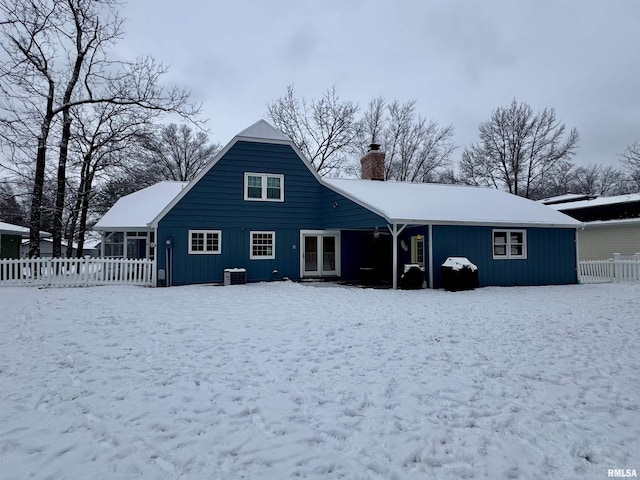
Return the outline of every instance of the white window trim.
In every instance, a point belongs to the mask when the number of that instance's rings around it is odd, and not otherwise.
[[[250,231],[250,260],[271,260],[276,258],[276,235],[275,231]],[[255,234],[267,234],[271,235],[272,239],[271,245],[272,247],[272,255],[253,255],[254,239]]]
[[[244,201],[280,202],[284,202],[284,174],[272,174],[262,173],[244,172]],[[261,198],[250,198],[248,195],[248,179],[250,176],[255,177],[261,177],[262,179],[261,185],[262,191]],[[267,188],[268,178],[280,178],[280,197],[276,199],[274,198],[267,198]]]
[[[525,259],[527,259],[527,231],[523,229],[494,229],[492,232],[492,239],[491,245],[493,257],[494,260]],[[523,251],[522,255],[515,255],[511,254],[511,249],[510,234],[513,233],[522,233],[523,242],[522,243]],[[495,233],[506,233],[506,245],[505,243],[506,255],[496,255],[495,250]]]
[[[222,235],[221,230],[189,230],[188,235],[188,253],[194,255],[216,255],[221,254]],[[205,234],[204,243],[204,250],[200,251],[193,251],[192,248],[193,244],[192,239],[193,234]],[[218,246],[217,250],[207,250],[207,234],[216,234],[218,237]]]
[[[304,236],[321,236],[320,240],[326,236],[334,237],[336,242],[336,247],[335,251],[336,257],[335,265],[336,267],[334,271],[327,271],[323,273],[321,267],[318,271],[320,275],[333,276],[341,276],[341,231],[337,230],[300,230],[300,277],[314,277],[316,273],[305,271],[304,258],[305,251],[304,244]]]
[[[411,260],[413,264],[418,264],[424,267],[425,265],[425,239],[424,235],[417,235],[411,237],[412,248],[411,253]],[[422,260],[421,263],[418,259],[418,246],[420,241],[422,244]]]

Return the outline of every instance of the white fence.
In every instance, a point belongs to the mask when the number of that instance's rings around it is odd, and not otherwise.
[[[602,283],[623,281],[626,282],[635,282],[640,281],[640,253],[629,256],[623,256],[616,253],[612,259],[602,260],[587,260],[579,261],[578,267],[579,271],[579,279],[580,283]]]
[[[0,286],[21,285],[54,286],[84,286],[118,284],[154,286],[153,260],[143,259],[136,260],[128,259],[94,258],[71,259],[32,258],[34,259],[18,259],[12,260],[0,259]]]

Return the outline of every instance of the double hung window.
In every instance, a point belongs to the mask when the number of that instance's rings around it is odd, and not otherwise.
[[[284,175],[277,174],[245,173],[244,182],[244,199],[252,201],[272,201],[279,202],[284,201]]]
[[[493,230],[493,259],[527,259],[526,230]]]
[[[275,259],[275,232],[271,231],[252,231],[250,234],[251,243],[250,248],[250,259],[254,260],[267,259]]]
[[[189,254],[221,254],[221,230],[189,230]]]

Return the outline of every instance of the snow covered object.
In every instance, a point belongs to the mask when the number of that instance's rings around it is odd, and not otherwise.
[[[442,284],[446,291],[451,291],[470,290],[479,287],[478,270],[477,266],[465,257],[448,257],[441,267]]]

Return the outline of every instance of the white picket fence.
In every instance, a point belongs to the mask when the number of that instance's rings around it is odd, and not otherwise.
[[[154,286],[153,260],[143,259],[84,258],[80,259],[71,259],[33,258],[31,259],[16,259],[12,260],[0,259],[0,286],[21,285],[48,286],[87,286],[120,284],[146,286]]]
[[[587,260],[579,261],[579,279],[580,283],[595,283],[626,282],[636,282],[640,281],[640,253],[636,253],[635,255],[625,256],[615,253],[613,258],[605,260]]]

